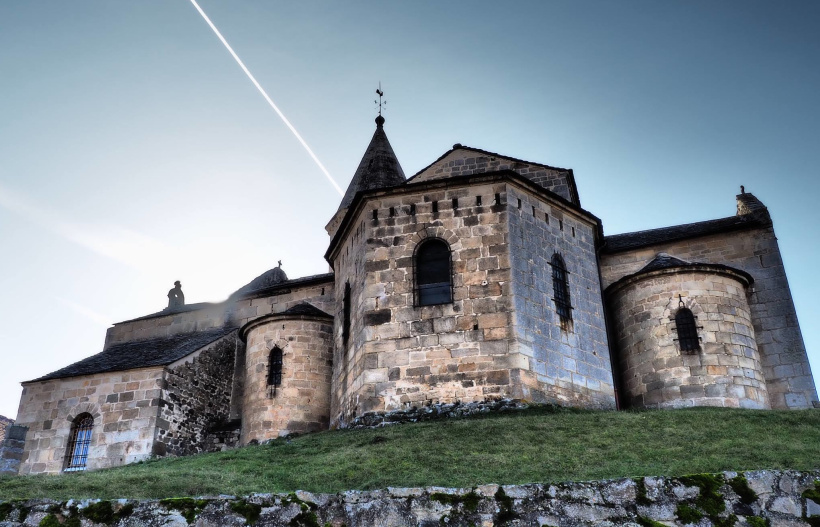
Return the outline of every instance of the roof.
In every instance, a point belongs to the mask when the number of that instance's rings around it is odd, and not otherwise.
[[[308,303],[300,303],[289,308],[280,314],[282,315],[305,316],[317,316],[333,318],[332,316],[325,312]]]
[[[335,273],[325,273],[323,274],[311,275],[294,279],[290,279],[285,281],[272,283],[259,288],[250,287],[256,280],[238,290],[230,295],[230,299],[235,300],[239,298],[244,298],[252,296],[263,296],[266,294],[293,287],[303,285],[308,285],[315,282],[323,282],[332,280]],[[260,278],[266,274],[265,272]]]
[[[349,207],[357,192],[378,189],[402,184],[407,180],[386,135],[383,128],[384,119],[381,115],[376,118],[377,128],[348,187],[340,204],[339,210]]]
[[[250,282],[232,294],[231,296],[248,294],[273,287],[280,284],[288,281],[288,277],[281,267],[281,261],[279,266],[267,271]]]
[[[114,323],[116,325],[128,323],[152,318],[187,312],[195,311],[218,305],[218,303],[212,303],[205,302],[199,303],[187,304],[171,308],[166,308],[160,311],[139,317]]]
[[[685,266],[691,263],[669,255],[669,254],[661,252],[656,255],[656,257],[640,270],[639,269],[638,273],[648,272],[661,269],[684,266]]]
[[[235,331],[237,327],[223,327],[200,332],[179,334],[166,337],[114,344],[104,351],[39,378],[27,382],[34,382],[101,373],[121,371],[156,366],[166,366],[204,347]]]
[[[607,253],[614,253],[678,240],[747,229],[771,226],[771,221],[768,215],[752,214],[746,214],[719,219],[622,234],[606,236],[603,251]]]

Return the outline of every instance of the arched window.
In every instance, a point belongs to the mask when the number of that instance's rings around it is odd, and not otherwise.
[[[88,413],[82,413],[76,417],[72,424],[71,431],[66,456],[65,472],[82,471],[86,469],[88,454],[93,428],[94,420],[92,415]]]
[[[283,353],[281,349],[275,346],[271,351],[269,357],[268,386],[280,386],[282,381],[283,357]]]
[[[700,344],[694,315],[690,309],[684,307],[680,308],[675,316],[675,322],[679,345],[681,351],[696,351],[700,349]]]
[[[551,259],[554,297],[553,297],[556,307],[556,311],[560,318],[563,324],[571,320],[571,305],[568,281],[568,274],[562,257],[556,252]]]
[[[416,284],[416,304],[420,306],[443,304],[452,302],[452,278],[450,249],[445,241],[438,239],[429,239],[421,244],[416,251],[415,262]]]

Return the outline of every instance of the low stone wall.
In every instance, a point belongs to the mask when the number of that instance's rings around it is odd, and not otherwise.
[[[0,443],[0,475],[17,475],[24,453],[25,439],[28,428],[11,424],[5,428],[4,438]]]
[[[245,499],[231,497],[134,501],[68,501],[37,500],[0,503],[0,525],[7,527],[64,525],[138,527],[233,526],[288,527],[442,526],[533,526],[537,527],[614,526],[650,527],[694,525],[701,527],[793,527],[820,524],[820,472],[756,471],[675,478],[644,478],[546,485],[485,485],[470,489],[431,488],[388,489],[368,492],[350,491],[337,494],[315,494],[299,491],[293,494],[257,494]]]

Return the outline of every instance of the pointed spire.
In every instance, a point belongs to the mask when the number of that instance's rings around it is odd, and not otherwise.
[[[378,115],[375,120],[376,124],[376,130],[354,175],[346,191],[339,208],[340,209],[348,208],[357,192],[396,186],[404,183],[406,178],[384,131],[383,127],[385,120],[382,115]]]

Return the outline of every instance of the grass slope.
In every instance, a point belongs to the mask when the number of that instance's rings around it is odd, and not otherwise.
[[[513,413],[394,426],[375,430],[344,430],[318,433],[225,452],[158,460],[94,472],[54,476],[0,477],[0,499],[48,498],[151,498],[227,494],[246,495],[253,492],[287,492],[299,489],[317,492],[335,492],[344,490],[426,486],[470,487],[489,482],[509,484],[587,480],[654,475],[679,475],[727,470],[775,469],[820,469],[820,410],[786,411],[760,411],[704,408],[666,411],[616,412],[569,410],[544,407]]]

